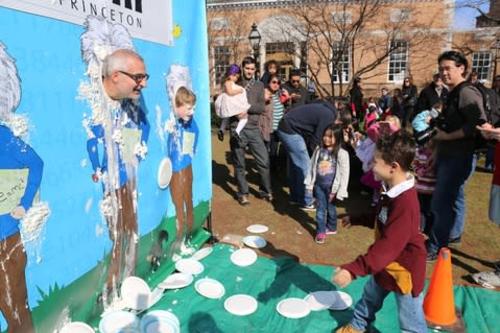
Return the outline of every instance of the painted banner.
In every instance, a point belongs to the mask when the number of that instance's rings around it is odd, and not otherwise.
[[[0,0],[0,6],[2,6],[69,22],[77,24],[83,24],[89,15],[102,17],[112,23],[118,23],[126,27],[132,36],[146,40],[167,45],[171,45],[173,41],[172,31],[173,27],[172,22],[172,0],[157,0],[153,1],[139,0]]]
[[[173,271],[174,259],[189,256],[209,238],[209,233],[202,227],[210,213],[212,191],[208,63],[205,6],[203,1],[139,0],[0,0],[0,332],[56,332],[72,321],[87,322],[96,329],[103,312],[120,306],[125,297],[123,289],[130,277],[140,277],[152,289]]]

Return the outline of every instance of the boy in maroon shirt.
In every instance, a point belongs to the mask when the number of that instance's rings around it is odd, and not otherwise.
[[[333,282],[342,288],[348,286],[357,276],[372,275],[366,284],[361,300],[356,304],[351,322],[336,331],[343,333],[365,332],[374,320],[376,312],[382,307],[385,297],[391,292],[395,293],[398,308],[400,328],[402,332],[428,332],[422,306],[422,292],[424,285],[426,262],[426,251],[423,237],[419,230],[420,222],[419,204],[413,176],[409,172],[415,153],[415,144],[410,134],[400,131],[392,135],[381,138],[377,143],[374,159],[373,171],[376,177],[384,182],[384,191],[373,218],[351,217],[347,216],[343,218],[342,223],[345,227],[354,224],[375,224],[375,242],[369,247],[368,252],[355,260],[338,268],[333,277]]]

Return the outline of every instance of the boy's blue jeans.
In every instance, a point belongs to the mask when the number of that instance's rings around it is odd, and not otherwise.
[[[320,187],[322,186],[314,185],[314,196],[316,199],[317,206],[316,207],[316,211],[317,233],[325,233],[327,227],[329,230],[336,231],[337,229],[337,219],[336,208],[335,204],[329,201],[330,190]]]
[[[370,277],[364,288],[362,297],[355,306],[353,318],[351,321],[351,325],[358,330],[363,331],[367,330],[369,326],[375,319],[375,315],[382,306],[385,298],[390,292],[382,288],[378,285],[373,277]],[[400,328],[400,332],[424,333],[428,332],[423,310],[423,299],[422,292],[418,297],[414,297],[410,294],[405,295],[398,293],[394,293],[397,303]]]

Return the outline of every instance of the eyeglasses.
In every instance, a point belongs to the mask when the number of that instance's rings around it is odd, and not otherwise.
[[[133,74],[123,71],[117,71],[127,76],[136,82],[136,84],[140,84],[143,80],[148,80],[150,76],[148,75],[150,74],[144,73]]]
[[[300,80],[291,80],[292,83],[300,83]]]
[[[270,81],[270,83],[274,84],[278,84],[281,82],[274,80],[272,81]]]

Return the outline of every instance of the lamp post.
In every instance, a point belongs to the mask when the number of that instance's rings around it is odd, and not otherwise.
[[[261,36],[257,28],[257,27],[256,23],[252,23],[251,29],[250,33],[248,37],[250,44],[253,50],[253,55],[255,59],[256,63],[256,78],[260,70],[260,66],[259,59]]]

